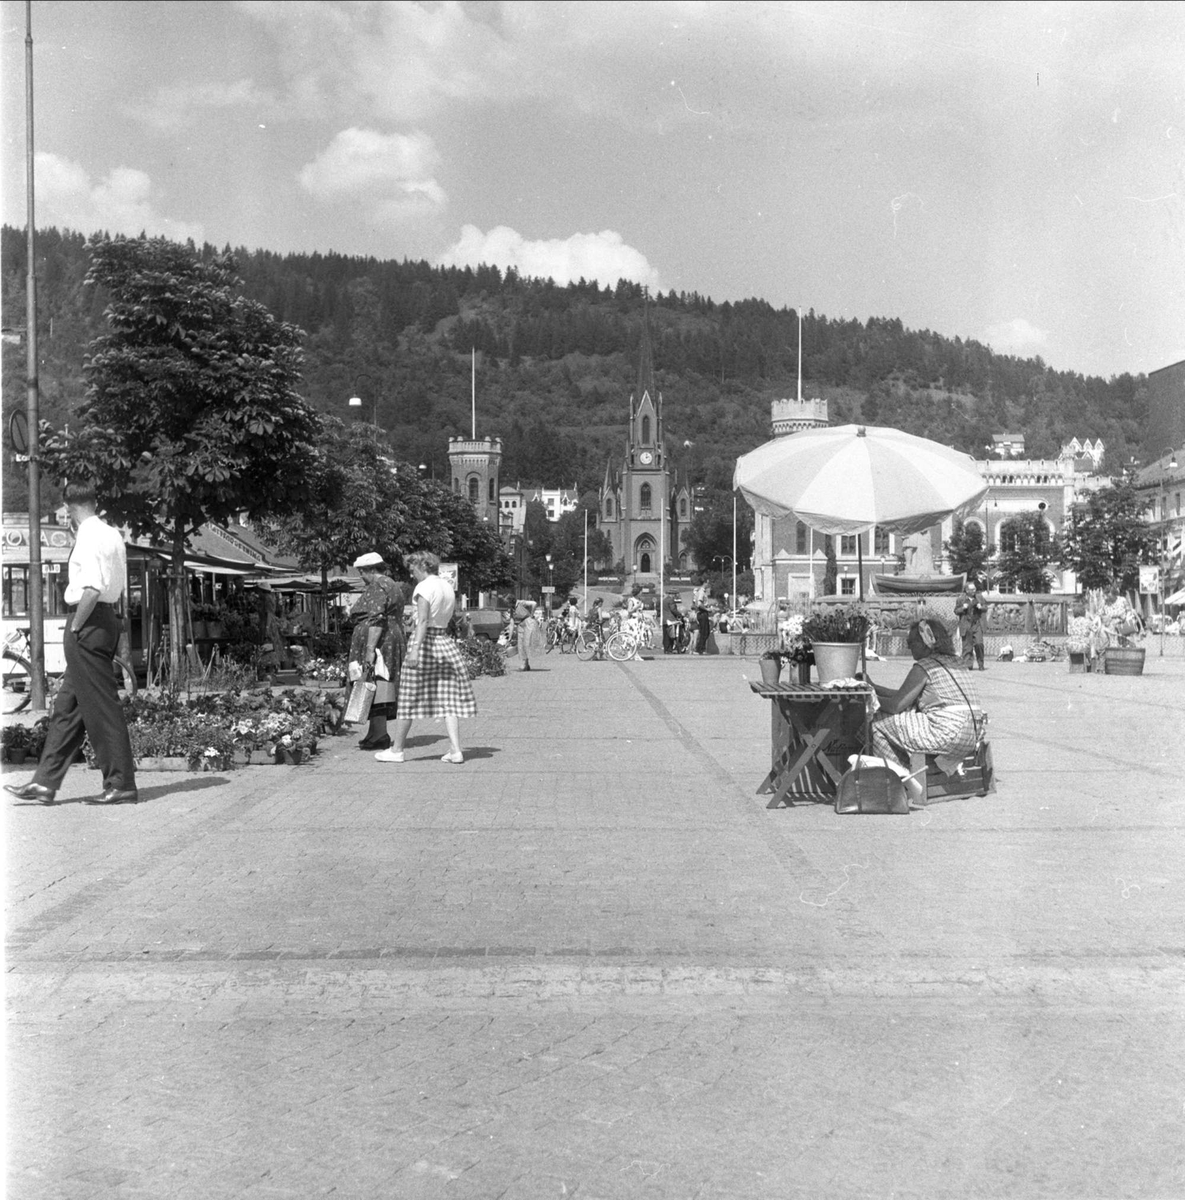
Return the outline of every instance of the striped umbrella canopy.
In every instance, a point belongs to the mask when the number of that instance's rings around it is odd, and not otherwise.
[[[767,443],[737,460],[733,483],[755,510],[776,518],[793,515],[818,532],[831,535],[858,534],[874,526],[903,534],[920,533],[953,515],[966,516],[980,507],[989,489],[970,456],[930,440],[885,427],[846,425],[799,432]]]

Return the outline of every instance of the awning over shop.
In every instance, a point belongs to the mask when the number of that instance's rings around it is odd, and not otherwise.
[[[242,560],[222,559],[207,555],[187,554],[183,562],[187,569],[212,574],[243,576],[257,574],[261,571],[259,564]],[[143,557],[149,557],[167,563],[172,561],[171,552],[163,549],[132,544],[128,548],[129,555],[138,554]]]

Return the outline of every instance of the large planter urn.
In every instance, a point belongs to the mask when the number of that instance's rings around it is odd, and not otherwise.
[[[862,642],[836,643],[812,642],[812,646],[819,683],[825,684],[833,680],[849,678],[855,675],[859,668]]]

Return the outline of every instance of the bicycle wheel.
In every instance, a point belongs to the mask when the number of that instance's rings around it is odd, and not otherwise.
[[[21,711],[28,706],[31,700],[31,684],[32,670],[31,665],[25,658],[6,648],[3,652],[4,667],[3,672],[3,714],[8,715]]]
[[[583,631],[577,635],[575,646],[575,653],[581,661],[588,661],[596,657],[598,650],[599,640],[593,632]]]
[[[619,631],[611,636],[606,643],[606,650],[610,658],[618,662],[627,660],[634,657],[637,651],[637,641],[632,635]]]
[[[545,653],[549,653],[555,648],[557,641],[557,632],[553,622],[548,622],[546,629],[545,642]]]

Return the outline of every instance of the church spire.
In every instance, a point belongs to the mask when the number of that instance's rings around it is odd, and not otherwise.
[[[648,303],[644,306],[637,392],[638,399],[648,392],[654,397],[653,376],[653,366],[648,317]]]

